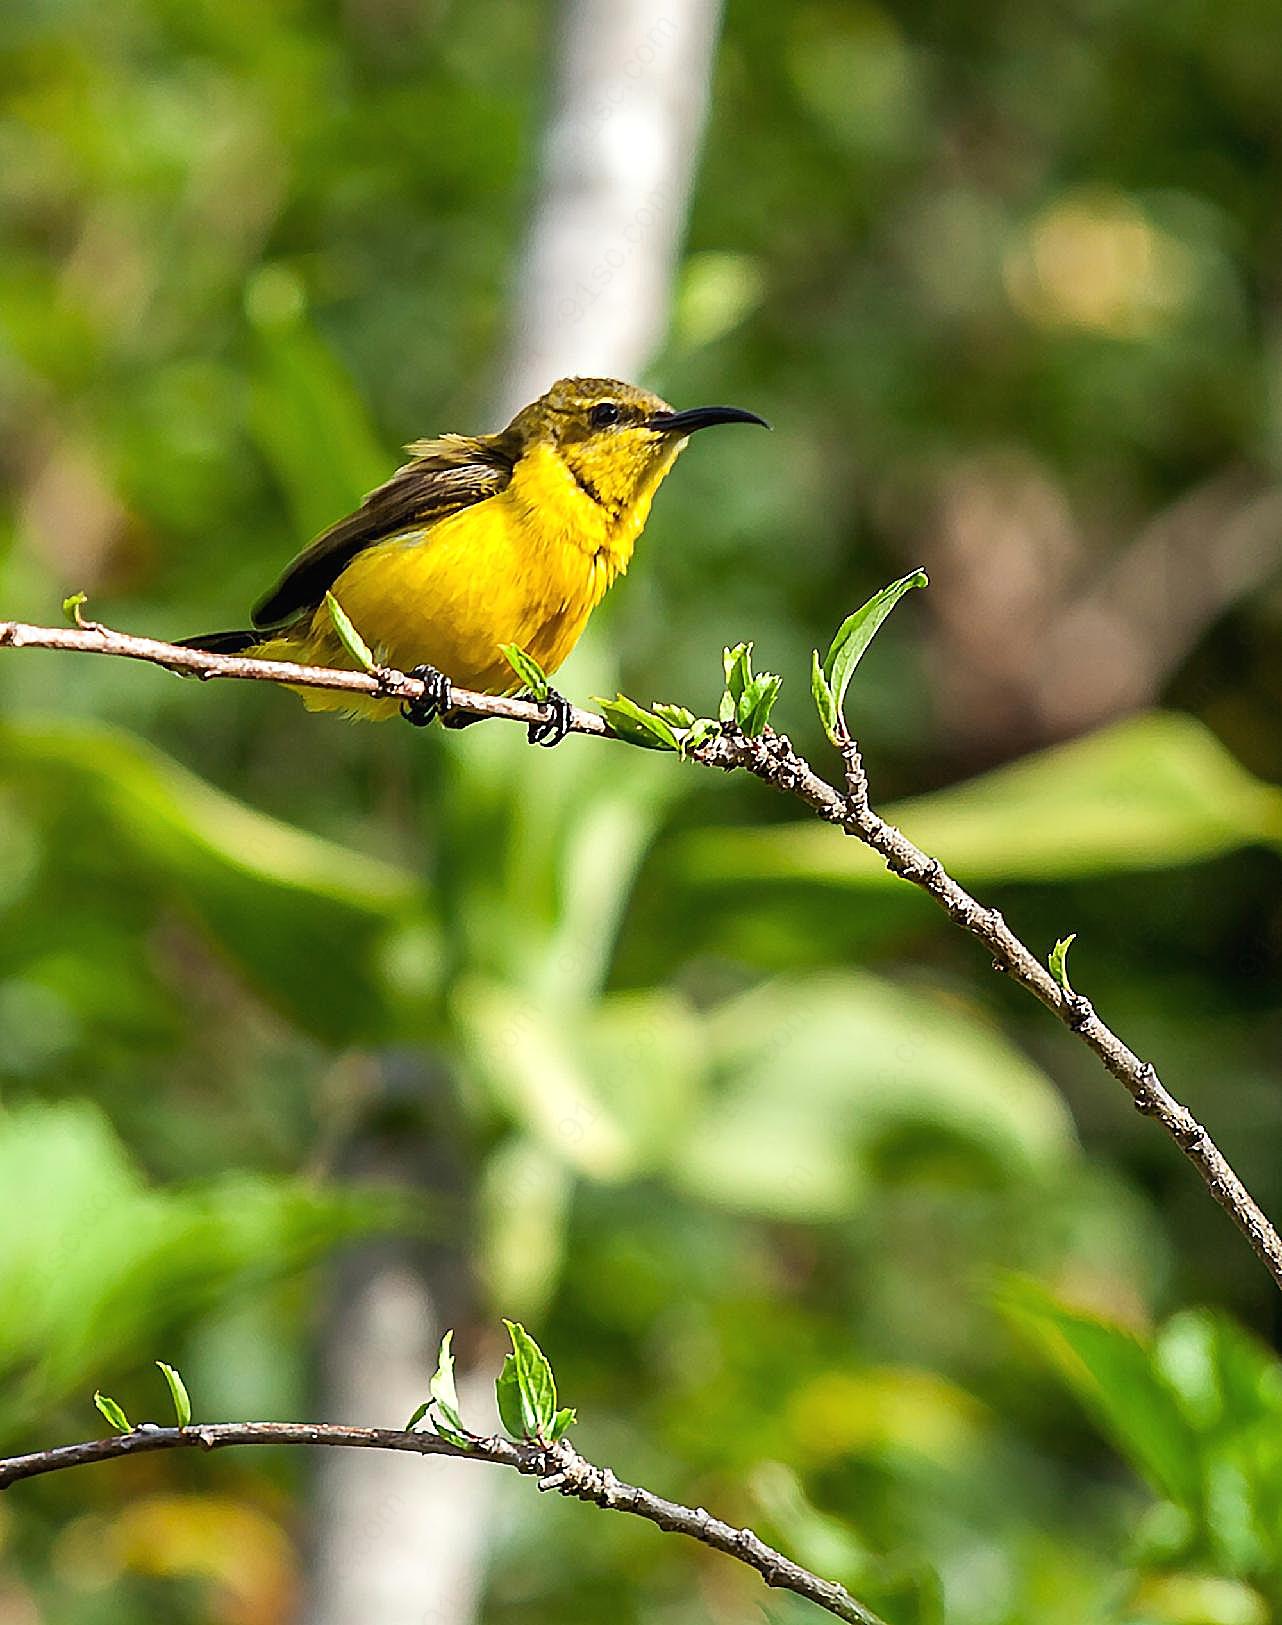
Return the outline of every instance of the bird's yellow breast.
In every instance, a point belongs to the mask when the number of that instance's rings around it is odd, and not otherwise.
[[[583,487],[552,447],[536,446],[520,459],[502,492],[422,529],[407,531],[362,550],[335,580],[333,593],[381,663],[406,670],[418,665],[433,665],[461,687],[492,693],[508,692],[519,685],[499,646],[516,642],[552,674],[572,651],[591,612],[617,575],[625,570],[666,465],[627,508],[612,509]],[[307,658],[347,663],[323,604],[315,613],[305,636]],[[358,707],[372,715],[395,711],[393,702],[368,702]],[[350,705],[350,700],[313,691],[312,703]]]

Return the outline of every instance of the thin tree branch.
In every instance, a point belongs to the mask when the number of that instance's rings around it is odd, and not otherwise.
[[[725,724],[719,734],[687,754],[696,762],[729,770],[741,768],[810,807],[817,815],[877,851],[891,871],[926,892],[958,926],[982,942],[996,969],[1006,973],[1059,1017],[1128,1091],[1137,1109],[1160,1124],[1197,1170],[1213,1197],[1229,1214],[1282,1291],[1282,1239],[1202,1124],[1164,1087],[1152,1064],[1139,1058],[1098,1015],[1087,998],[1062,988],[1045,966],[1009,928],[998,911],[984,907],[932,858],[871,809],[865,771],[854,740],[843,745],[844,793],[820,777],[784,736],[770,731],[754,739]],[[79,628],[48,628],[0,621],[0,646],[64,649],[137,658],[205,678],[230,677],[351,691],[377,697],[418,697],[422,684],[398,672],[364,673],[218,655],[122,634],[90,622]],[[534,702],[455,690],[456,709],[480,716],[500,716],[527,723],[547,719],[546,708]],[[599,715],[575,709],[570,731],[605,737],[615,736]]]
[[[0,648],[40,648],[109,655],[140,660],[204,680],[219,678],[263,681],[342,692],[379,699],[416,700],[424,695],[423,681],[391,668],[384,668],[374,674],[356,670],[320,667],[234,655],[218,654],[119,632],[88,620],[75,627],[47,627],[0,620]],[[512,697],[487,695],[456,687],[452,688],[453,710],[481,717],[497,717],[529,724],[553,721],[553,712],[542,703]],[[574,708],[569,731],[610,737],[611,730],[599,715]]]
[[[537,1479],[539,1489],[588,1502],[604,1509],[632,1514],[666,1531],[683,1534],[756,1570],[768,1586],[793,1592],[837,1618],[858,1625],[885,1625],[878,1617],[835,1582],[824,1580],[766,1544],[750,1529],[736,1527],[712,1516],[702,1507],[688,1507],[619,1480],[609,1468],[600,1468],[582,1457],[564,1440],[546,1446],[534,1440],[517,1443],[498,1437],[478,1438],[465,1449],[429,1432],[273,1422],[251,1422],[165,1427],[147,1423],[127,1433],[0,1460],[0,1491],[21,1480],[76,1467],[159,1450],[260,1445],[301,1445],[384,1450],[485,1462],[510,1468]]]
[[[879,853],[890,871],[925,891],[955,923],[981,942],[992,957],[994,969],[1008,974],[1064,1022],[1094,1053],[1128,1091],[1138,1111],[1158,1122],[1193,1164],[1217,1202],[1228,1212],[1282,1291],[1282,1239],[1202,1124],[1165,1088],[1152,1064],[1138,1057],[1097,1014],[1088,998],[1062,988],[1046,967],[1009,928],[998,910],[985,908],[935,860],[871,809],[865,772],[853,741],[842,749],[848,789],[844,795],[821,778],[781,734],[755,739],[724,732],[694,756],[724,768],[743,767],[784,793],[800,799],[817,814]]]

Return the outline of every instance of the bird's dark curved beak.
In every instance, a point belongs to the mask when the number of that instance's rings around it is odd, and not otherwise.
[[[658,412],[647,420],[646,427],[663,433],[684,436],[700,429],[721,424],[740,423],[755,424],[769,429],[770,425],[761,416],[746,410],[729,406],[705,406],[674,412]]]

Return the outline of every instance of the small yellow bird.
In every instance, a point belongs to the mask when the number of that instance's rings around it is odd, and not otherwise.
[[[439,716],[450,726],[451,683],[489,694],[509,693],[521,686],[499,645],[518,644],[550,674],[564,662],[610,584],[626,570],[656,490],[694,430],[725,423],[766,423],[756,414],[729,406],[677,411],[639,387],[610,379],[566,378],[524,409],[499,434],[419,440],[407,448],[413,459],[298,556],[252,613],[253,629],[186,639],[189,647],[335,667],[351,665],[324,601],[330,590],[380,663],[420,677],[427,687],[423,700],[402,703],[307,689],[303,696],[310,709],[340,709],[376,720],[400,713],[419,726]],[[569,729],[569,703],[551,691],[552,721],[530,725],[531,743],[557,744]]]

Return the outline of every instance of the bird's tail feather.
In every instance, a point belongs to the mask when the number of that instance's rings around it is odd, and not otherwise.
[[[263,632],[247,629],[217,632],[189,637],[178,641],[179,646],[220,654],[241,654],[263,643]]]
[[[287,628],[278,631],[236,630],[204,634],[178,640],[179,646],[216,654],[251,654],[257,658],[286,661],[318,659],[325,664],[327,651],[316,652]],[[338,711],[352,719],[379,720],[399,715],[401,702],[394,698],[374,698],[359,694],[308,687],[295,688],[309,711]],[[341,664],[338,658],[328,657],[331,664]]]

